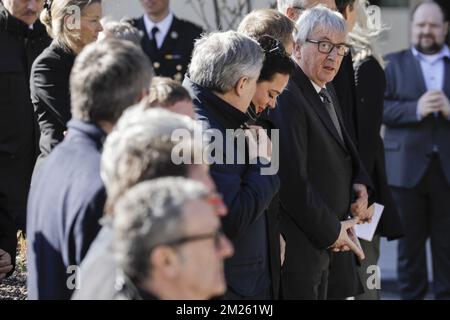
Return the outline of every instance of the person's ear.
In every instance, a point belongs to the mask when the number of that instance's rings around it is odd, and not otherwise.
[[[348,18],[353,8],[350,7],[352,6],[347,5],[343,11],[342,14],[345,20],[348,20]]]
[[[299,17],[299,13],[298,15],[297,9],[291,8],[293,7],[288,7],[286,10],[286,16],[291,20],[294,22],[296,22]]]
[[[148,96],[150,92],[151,91],[147,88],[145,89],[143,89],[140,93],[137,99],[136,103],[137,103],[148,97]]]
[[[164,274],[168,278],[174,278],[178,275],[179,265],[179,258],[175,252],[171,247],[167,246],[157,246],[152,252],[150,257],[150,261],[153,270],[159,274]]]
[[[240,97],[243,95],[249,83],[249,78],[247,77],[241,77],[238,81],[235,87],[235,91],[237,96]]]
[[[444,23],[445,33],[445,37],[449,36],[448,35],[449,29],[449,23],[448,21]]]
[[[295,60],[300,61],[301,59],[301,50],[302,48],[300,44],[299,46],[299,44],[295,42],[294,45],[293,55],[295,59]]]

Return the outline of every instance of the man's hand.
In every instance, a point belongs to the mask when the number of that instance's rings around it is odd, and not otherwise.
[[[374,212],[367,209],[368,203],[368,195],[366,186],[361,184],[353,184],[353,188],[356,194],[356,200],[351,205],[351,211],[353,216],[356,220],[357,223],[362,223],[370,221],[372,217]]]
[[[271,161],[272,153],[272,143],[270,139],[267,134],[266,130],[259,126],[250,126],[251,129],[245,130],[245,134],[248,140],[249,150],[249,158],[252,159],[259,157],[264,158],[269,162]]]
[[[285,258],[285,253],[286,243],[282,235],[280,233],[280,252],[281,266],[283,266]]]
[[[434,112],[440,112],[440,111],[444,113],[444,109],[449,112],[449,110],[445,108],[445,103],[449,104],[445,95],[442,91],[436,90],[431,90],[422,95],[418,102],[418,110],[421,117],[423,118]]]
[[[4,278],[8,272],[9,273],[13,268],[13,267],[11,263],[11,257],[9,253],[1,249],[0,250],[0,280]]]
[[[350,250],[354,252],[357,257],[362,261],[365,257],[364,253],[359,243],[359,241],[355,241],[354,236],[353,228],[356,222],[353,218],[352,220],[342,221],[341,224],[341,228],[339,236],[335,243],[329,248],[335,252],[346,251]]]

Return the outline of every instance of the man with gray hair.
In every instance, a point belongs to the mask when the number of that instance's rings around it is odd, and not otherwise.
[[[272,114],[272,118],[276,125],[283,129],[280,133],[280,170],[281,188],[280,195],[282,219],[281,230],[288,240],[282,279],[283,296],[288,299],[327,299],[328,271],[331,265],[331,252],[335,252],[351,250],[362,260],[364,255],[353,233],[353,227],[358,220],[365,218],[368,203],[366,186],[369,180],[362,169],[356,150],[343,124],[338,103],[330,83],[338,70],[343,57],[348,54],[349,48],[345,43],[346,37],[345,22],[340,14],[321,6],[317,6],[304,12],[298,22],[298,31],[295,36],[294,57],[297,64],[297,68],[285,91],[279,96],[279,106]],[[348,277],[346,281],[357,281],[356,261],[350,256],[349,268],[343,276]],[[357,218],[346,221],[352,214]]]
[[[278,11],[285,15],[290,19],[296,22],[300,16],[304,11],[313,7],[319,4],[323,4],[324,5],[332,10],[336,10],[336,5],[335,0],[277,0],[277,5]]]
[[[102,222],[103,227],[93,243],[80,268],[80,285],[75,291],[72,299],[80,300],[103,299],[112,299],[122,284],[116,283],[117,277],[117,270],[112,251],[112,220],[115,214],[114,207],[118,198],[130,188],[139,182],[167,176],[180,176],[189,178],[203,183],[210,192],[210,200],[215,203],[216,215],[221,216],[226,214],[226,208],[220,198],[215,193],[215,186],[209,174],[209,168],[206,164],[175,163],[172,158],[172,151],[179,142],[175,139],[171,139],[173,133],[177,130],[187,132],[189,137],[193,137],[197,122],[186,116],[177,114],[161,108],[155,108],[147,109],[144,102],[126,111],[118,122],[114,130],[106,139],[103,149],[101,167],[101,175],[105,185],[107,194],[106,215]],[[193,150],[192,154],[203,151],[198,149],[202,142],[188,139],[185,143],[184,148]]]
[[[28,286],[28,298],[33,299],[69,299],[76,284],[70,281],[76,266],[81,263],[90,245],[100,228],[98,220],[102,216],[105,199],[105,191],[100,175],[100,152],[106,135],[110,133],[115,123],[126,108],[142,99],[146,95],[152,76],[151,67],[142,50],[131,43],[112,39],[101,43],[93,44],[85,48],[75,61],[70,80],[71,102],[73,119],[68,124],[68,133],[64,140],[51,154],[34,181],[30,191],[27,222]]]
[[[113,38],[122,40],[126,40],[131,42],[138,46],[140,46],[141,41],[143,36],[143,32],[132,26],[129,22],[121,20],[122,21],[109,21],[105,20],[107,21],[102,21],[103,31],[99,34],[98,41],[102,41],[105,39],[109,39]]]
[[[232,240],[236,254],[225,262],[225,272],[228,288],[226,299],[266,299],[271,298],[270,290],[271,284],[269,267],[268,246],[265,211],[279,188],[279,181],[277,175],[261,175],[262,162],[270,163],[270,159],[249,161],[247,143],[241,151],[235,144],[243,135],[246,121],[249,119],[246,113],[256,89],[256,84],[263,62],[263,52],[258,43],[246,36],[233,31],[205,35],[195,43],[193,55],[189,69],[189,74],[183,84],[191,92],[197,117],[206,133],[222,138],[220,146],[214,149],[214,159],[210,171],[219,191],[223,196],[229,211],[227,216],[222,219],[225,234]],[[264,140],[271,146],[270,138]]]
[[[119,267],[121,286],[114,299],[147,300],[159,299],[164,300],[199,300],[208,299],[223,294],[226,288],[223,270],[223,260],[231,255],[233,251],[231,244],[222,233],[219,219],[215,213],[214,206],[208,201],[209,191],[205,185],[199,182],[179,177],[168,177],[140,183],[130,189],[119,199],[115,208],[115,216],[113,224],[113,243],[114,257]]]

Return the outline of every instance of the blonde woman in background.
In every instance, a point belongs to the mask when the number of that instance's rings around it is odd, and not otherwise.
[[[385,62],[377,49],[376,42],[378,36],[385,30],[382,25],[369,25],[369,17],[367,13],[368,2],[364,0],[355,0],[354,6],[356,22],[353,30],[349,35],[349,40],[351,45],[355,75],[356,97],[356,131],[360,157],[374,185],[375,193],[375,202],[380,203],[385,207],[375,235],[371,242],[361,240],[361,245],[366,256],[361,265],[359,271],[365,293],[355,298],[359,300],[376,300],[380,298],[379,293],[380,288],[376,288],[377,280],[373,277],[374,271],[368,267],[376,266],[380,255],[380,236],[392,240],[401,237],[403,233],[400,220],[388,187],[385,169],[384,147],[380,132],[382,121],[384,98],[386,83],[384,71]],[[377,276],[381,276],[378,271]]]
[[[35,61],[32,68],[30,79],[31,98],[40,129],[40,154],[34,171],[39,167],[42,161],[64,137],[67,122],[71,119],[71,114],[69,84],[70,73],[76,57],[86,45],[97,40],[98,35],[102,28],[100,21],[102,14],[102,0],[47,0],[40,17],[47,29],[48,34],[53,38],[53,42]]]

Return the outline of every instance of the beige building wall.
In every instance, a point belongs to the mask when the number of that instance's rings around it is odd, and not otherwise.
[[[403,49],[409,47],[409,10],[402,8],[382,8],[382,21],[386,23],[390,30],[383,35],[380,40],[380,44],[382,53],[387,53]],[[205,4],[205,14],[207,21],[205,24],[198,11],[188,4],[188,0],[171,0],[171,6],[175,14],[180,17],[194,22],[203,26],[204,29],[208,29],[208,24],[212,30],[214,25],[215,27],[212,0],[202,0]],[[124,17],[130,18],[139,16],[143,14],[139,0],[104,0],[104,15],[116,19]],[[268,7],[274,0],[253,0],[253,9]],[[410,2],[412,6],[420,0],[414,0]],[[227,0],[231,5],[238,0]],[[192,0],[192,2],[198,3],[198,0]]]

